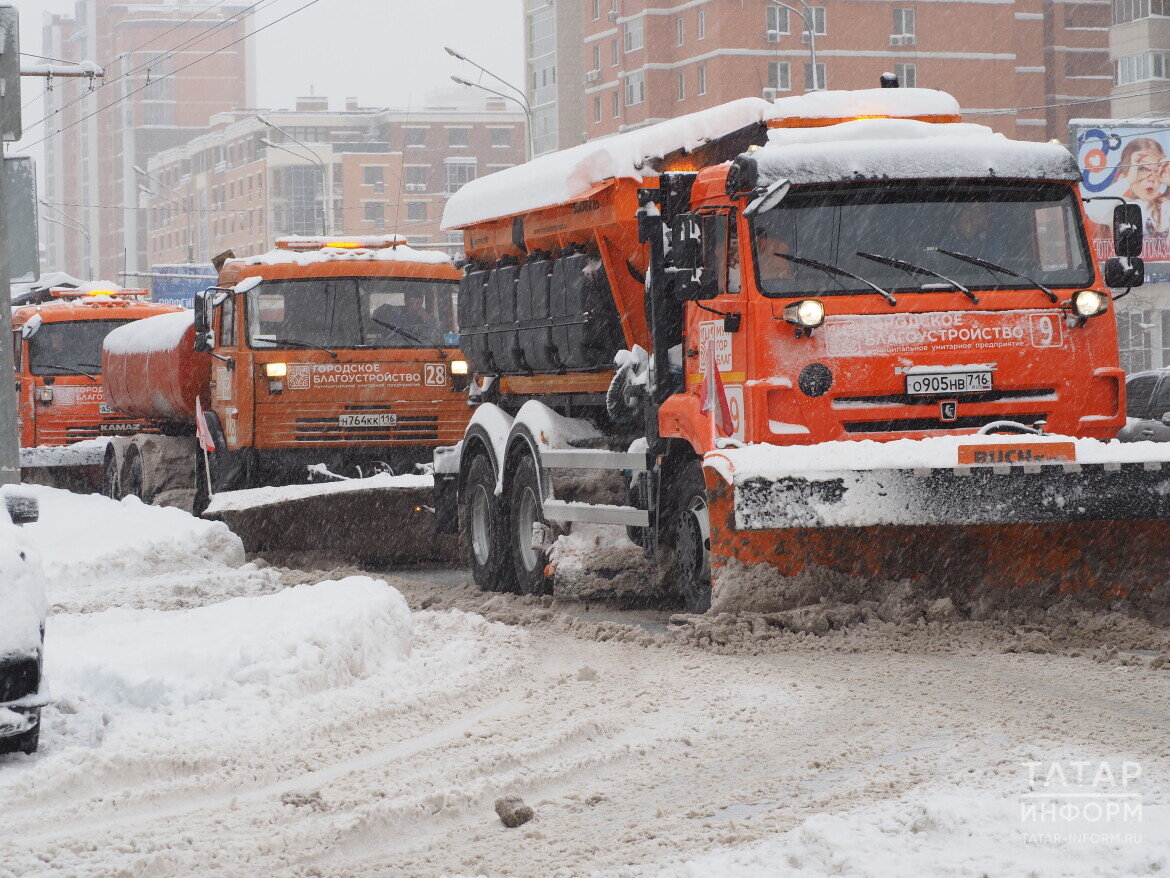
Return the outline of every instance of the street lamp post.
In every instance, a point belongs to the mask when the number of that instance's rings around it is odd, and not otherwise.
[[[322,233],[326,236],[331,235],[332,222],[331,211],[332,196],[329,185],[328,172],[324,161],[308,146],[295,137],[260,114],[255,114],[255,118],[264,125],[280,133],[304,150],[304,156],[282,145],[276,144],[265,137],[260,141],[267,146],[281,150],[298,157],[307,158],[318,167],[321,173],[322,183],[323,212],[322,217]]]
[[[92,257],[92,241],[90,233],[87,227],[77,219],[71,216],[58,207],[42,199],[37,199],[40,205],[59,214],[64,219],[57,219],[47,216],[42,216],[46,221],[51,222],[64,228],[81,234],[86,243],[85,256],[83,269],[87,280],[93,280]]]
[[[783,7],[797,14],[801,20],[809,37],[810,60],[812,65],[813,81],[813,90],[820,90],[820,79],[817,72],[817,63],[815,43],[815,17],[811,9],[804,0],[798,0],[803,10],[799,10],[780,0],[768,0],[773,4]]]
[[[174,194],[179,200],[169,198],[146,187],[139,188],[152,197],[156,195],[173,203],[177,203],[184,209],[186,216],[187,262],[193,265],[195,261],[194,248],[194,228],[193,205],[188,197],[169,186],[140,167],[136,165],[131,168],[141,176]]]
[[[467,57],[453,48],[448,46],[444,49],[449,55],[474,67],[482,73],[490,77],[502,86],[517,94],[518,98],[507,95],[478,83],[474,83],[459,77],[454,76],[450,78],[458,84],[483,90],[505,100],[510,100],[520,106],[526,116],[528,129],[528,159],[535,156],[532,116],[532,108],[525,92],[476,62]]]

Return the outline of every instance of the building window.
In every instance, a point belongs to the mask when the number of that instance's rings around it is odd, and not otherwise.
[[[916,65],[912,63],[899,63],[894,65],[894,71],[902,87],[911,88],[916,87]]]
[[[382,202],[366,202],[364,205],[364,211],[365,221],[369,223],[373,223],[380,228],[384,222],[385,212],[385,204]]]
[[[611,66],[615,67],[619,66],[620,58],[617,39],[611,41]]]
[[[706,27],[705,10],[699,9],[697,15],[697,39],[700,40],[705,39],[706,33]]]
[[[778,35],[790,33],[789,16],[789,10],[783,7],[773,5],[769,5],[766,9],[766,31],[770,34],[774,33]]]
[[[601,52],[599,44],[595,43],[592,48],[592,57],[593,61],[591,69],[597,71],[601,70]]]
[[[680,16],[676,18],[676,46],[682,46],[685,42],[685,20]]]
[[[407,214],[406,219],[410,222],[417,222],[428,220],[427,202],[417,201],[406,202]]]
[[[455,192],[465,184],[477,178],[477,164],[476,159],[449,159],[445,161],[446,183],[446,192],[450,194]]]
[[[528,45],[530,59],[541,58],[555,53],[556,45],[555,18],[555,8],[550,4],[534,11],[529,14]]]
[[[644,75],[641,71],[627,76],[625,82],[625,105],[628,107],[636,105],[645,101],[645,90]]]
[[[404,167],[403,181],[406,191],[426,191],[427,179],[429,170],[428,166],[411,165]]]
[[[535,155],[539,155],[558,148],[557,121],[557,105],[554,103],[543,107],[537,107],[532,111],[531,120],[531,134],[532,148]]]
[[[384,168],[381,166],[363,166],[363,183],[367,185],[381,184],[384,180]]]
[[[684,101],[686,96],[685,83],[685,74],[681,72],[676,74],[677,86],[677,101]]]
[[[592,0],[592,20],[596,21],[600,19],[600,0]]]
[[[594,96],[593,101],[593,109],[594,123],[600,123],[602,115],[601,102],[601,96]]]
[[[819,61],[815,66],[810,62],[804,62],[804,85],[806,91],[819,90],[827,89],[827,83],[825,63]]]
[[[1124,56],[1117,60],[1116,79],[1117,85],[1123,85],[1155,79],[1166,79],[1170,73],[1170,53],[1164,52],[1147,52],[1139,54]]]
[[[470,128],[455,127],[447,129],[448,135],[448,146],[452,148],[465,148],[469,145],[470,133]]]
[[[778,90],[787,91],[791,89],[790,66],[789,62],[772,62],[768,64],[768,79],[769,87]]]
[[[914,9],[898,8],[893,9],[893,25],[891,33],[894,36],[914,36],[916,33],[916,14]]]
[[[552,103],[556,100],[556,68],[555,57],[533,63],[532,68],[532,105],[539,106]]]
[[[1120,311],[1116,312],[1120,361],[1121,368],[1130,374],[1151,369],[1152,359],[1152,343],[1146,327],[1153,324],[1153,312],[1141,311]]]
[[[644,45],[644,18],[639,16],[623,24],[622,34],[623,44],[623,51],[627,53],[642,49]]]
[[[612,112],[612,116],[617,119],[620,115],[620,103],[619,92],[616,91],[611,94]]]
[[[511,144],[511,130],[506,128],[492,128],[490,131],[490,142],[492,147],[509,147]]]
[[[405,129],[405,147],[426,147],[426,140],[427,128],[409,127]]]
[[[707,80],[705,64],[700,64],[697,69],[697,94],[701,96],[707,94]]]
[[[1150,17],[1161,17],[1170,16],[1170,0],[1113,0],[1113,24],[1118,24]]]

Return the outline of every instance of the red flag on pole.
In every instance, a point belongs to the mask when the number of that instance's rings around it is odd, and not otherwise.
[[[705,345],[704,356],[704,379],[702,383],[700,401],[700,410],[711,414],[713,422],[724,435],[731,436],[735,431],[728,399],[719,371],[715,353],[715,339],[710,337]]]
[[[207,426],[204,415],[200,399],[197,396],[196,403],[196,434],[198,443],[203,450],[209,452],[213,452],[216,450],[214,440],[210,431]]]

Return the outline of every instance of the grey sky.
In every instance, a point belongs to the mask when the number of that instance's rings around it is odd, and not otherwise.
[[[450,44],[472,59],[522,87],[523,74],[523,19],[520,0],[320,0],[306,9],[258,34],[252,41],[258,58],[257,102],[266,107],[291,107],[294,97],[314,91],[329,96],[337,108],[345,96],[356,96],[363,105],[420,105],[432,91],[452,86],[448,77],[454,73],[473,80],[476,71],[444,53],[443,47]],[[21,15],[22,51],[40,53],[43,13],[72,13],[74,0],[17,0]],[[259,27],[305,4],[309,0],[277,0],[259,13],[254,26]],[[25,78],[23,102],[27,103],[44,89],[42,82]],[[42,117],[39,101],[25,110],[26,125]],[[42,136],[43,130],[29,131],[27,143]],[[215,0],[198,0],[198,6],[212,6]],[[18,144],[11,152],[21,152]]]

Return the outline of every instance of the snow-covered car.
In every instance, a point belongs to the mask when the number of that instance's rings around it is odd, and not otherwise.
[[[40,729],[42,660],[46,601],[44,577],[40,563],[20,529],[20,525],[37,521],[37,500],[12,492],[0,492],[0,588],[0,753],[22,752],[31,753],[37,748]]]
[[[1131,374],[1126,378],[1127,423],[1118,434],[1117,438],[1124,442],[1147,441],[1170,441],[1170,367]]]

